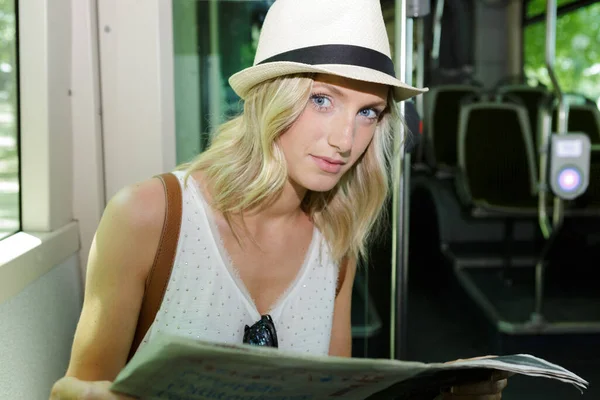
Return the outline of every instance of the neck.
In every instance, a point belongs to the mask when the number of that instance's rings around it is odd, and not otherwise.
[[[264,207],[245,212],[242,219],[240,215],[231,215],[231,222],[239,226],[245,226],[248,230],[254,234],[263,230],[267,227],[271,227],[282,224],[297,223],[299,217],[303,215],[301,204],[306,194],[307,190],[294,182],[288,179],[282,191],[279,196]],[[206,182],[202,173],[198,172],[195,178],[199,183],[205,197],[211,201],[210,190],[206,187]]]
[[[307,190],[289,179],[288,180],[279,196],[273,200],[267,205],[257,210],[246,213],[243,219],[248,223],[254,224],[257,223],[262,224],[272,222],[292,220],[296,218],[303,213],[301,208],[301,204],[306,194]]]

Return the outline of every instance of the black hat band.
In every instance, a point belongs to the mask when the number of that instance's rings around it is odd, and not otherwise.
[[[257,64],[259,65],[274,62],[294,62],[312,65],[332,64],[349,65],[363,67],[379,71],[395,78],[395,71],[393,61],[386,55],[377,51],[367,48],[351,45],[323,45],[307,47],[284,52],[269,58]]]

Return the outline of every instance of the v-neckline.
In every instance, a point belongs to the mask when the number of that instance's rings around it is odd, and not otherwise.
[[[210,232],[210,239],[217,250],[219,262],[230,278],[233,284],[240,292],[248,310],[256,320],[260,319],[262,315],[257,308],[256,303],[240,276],[238,268],[234,265],[233,261],[226,248],[212,211],[197,180],[190,174],[189,176],[200,207],[204,213],[206,226]],[[318,229],[314,225],[310,244],[305,254],[303,262],[295,277],[290,284],[269,307],[267,313],[275,319],[279,316],[279,312],[281,308],[285,303],[301,285],[309,269],[308,267],[313,256],[318,238]]]

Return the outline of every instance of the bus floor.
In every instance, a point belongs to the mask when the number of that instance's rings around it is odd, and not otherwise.
[[[600,334],[590,335],[575,334],[567,335],[513,336],[499,334],[485,318],[483,314],[458,283],[449,265],[427,273],[418,273],[425,270],[418,260],[413,259],[411,265],[413,272],[409,281],[407,336],[407,359],[426,362],[440,362],[489,354],[503,354],[528,353],[558,364],[587,380],[591,384],[581,397],[578,389],[568,384],[544,378],[513,376],[503,394],[503,399],[512,400],[535,400],[600,399],[600,391]],[[431,276],[438,276],[435,280],[431,281]],[[441,267],[443,262],[435,264]]]

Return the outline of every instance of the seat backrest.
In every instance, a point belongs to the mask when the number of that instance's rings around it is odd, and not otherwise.
[[[516,207],[530,205],[536,191],[537,165],[535,161],[535,155],[527,112],[524,106],[497,102],[481,102],[463,106],[460,113],[459,132],[457,148],[459,166],[461,174],[460,182],[464,187],[459,189],[467,196],[468,203],[484,203],[497,206]]]
[[[465,97],[475,95],[480,93],[481,88],[473,85],[446,85],[433,88],[427,98],[428,99],[425,129],[426,141],[433,159],[428,161],[436,166],[444,166],[455,167],[457,164],[456,146],[458,133],[458,121],[461,102]]]
[[[526,108],[528,116],[534,147],[536,150],[538,147],[538,135],[540,112],[540,107],[547,102],[552,95],[546,88],[540,87],[533,87],[525,85],[507,85],[499,88],[498,92],[503,95],[508,95],[516,97],[522,101]]]
[[[587,207],[596,209],[600,209],[600,149],[592,150],[590,167],[589,184],[588,188],[584,196],[586,196],[585,200],[587,201]]]
[[[580,132],[588,135],[593,146],[594,145],[600,145],[600,112],[595,104],[572,104],[569,106],[568,119],[568,132]],[[553,117],[553,130],[557,131],[557,113],[555,110]]]

